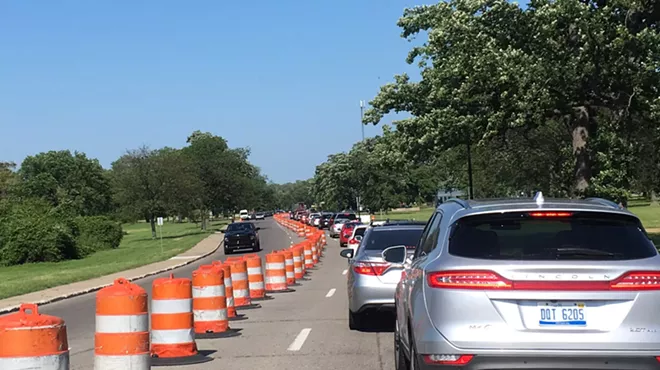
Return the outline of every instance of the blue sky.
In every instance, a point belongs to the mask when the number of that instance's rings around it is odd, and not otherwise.
[[[396,23],[404,8],[428,2],[391,0],[277,1],[82,1],[0,1],[0,160],[19,162],[26,156],[49,150],[71,149],[85,152],[106,167],[127,150],[146,145],[155,148],[164,146],[181,147],[193,130],[209,131],[227,138],[231,147],[251,147],[251,159],[274,182],[285,182],[312,177],[316,165],[325,160],[328,154],[346,150],[361,137],[359,122],[359,99],[371,100],[383,83],[391,81],[394,74],[417,71],[405,63],[405,56],[411,45],[400,37]],[[381,127],[365,127],[368,136],[380,133]],[[300,149],[293,156],[292,145]]]

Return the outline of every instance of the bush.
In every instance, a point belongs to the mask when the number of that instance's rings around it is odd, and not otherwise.
[[[77,243],[77,247],[80,256],[85,256],[97,251],[118,248],[124,234],[121,224],[105,216],[90,216],[84,217],[76,217],[75,221],[78,230]]]
[[[47,201],[40,199],[22,199],[18,201],[7,200],[0,202],[0,265],[14,265],[32,262],[51,262],[69,259],[78,258],[79,254],[76,245],[77,227],[72,217],[51,206]]]

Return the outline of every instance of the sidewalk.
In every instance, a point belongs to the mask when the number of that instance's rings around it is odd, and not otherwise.
[[[112,284],[115,279],[122,277],[132,281],[167,271],[192,263],[213,253],[219,248],[223,240],[223,234],[219,233],[215,233],[206,238],[187,251],[168,260],[163,261],[97,278],[64,285],[22,295],[8,298],[0,300],[0,314],[11,312],[17,310],[21,303],[33,303],[41,305],[57,301],[95,291]]]

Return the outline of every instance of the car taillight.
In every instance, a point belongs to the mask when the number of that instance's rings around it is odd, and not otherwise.
[[[359,261],[354,263],[353,270],[357,273],[363,275],[380,276],[390,267],[390,263],[368,262]]]
[[[660,272],[656,271],[637,271],[633,272],[630,272],[611,282],[610,288],[613,290],[660,290]]]
[[[359,241],[353,238],[348,240],[348,244],[359,244]]]
[[[431,365],[449,365],[460,366],[468,364],[472,360],[474,356],[472,355],[464,355],[442,354],[433,354],[431,355],[424,355],[422,356],[425,363]]]
[[[660,290],[660,271],[639,271],[629,272],[612,281],[511,281],[494,272],[478,270],[479,271],[444,271],[428,273],[427,278],[428,285],[434,288],[457,289],[500,290],[575,291],[635,291]]]
[[[437,288],[462,289],[510,289],[512,286],[511,282],[507,280],[495,273],[490,271],[442,271],[440,272],[432,272],[427,275],[427,280],[430,287]]]

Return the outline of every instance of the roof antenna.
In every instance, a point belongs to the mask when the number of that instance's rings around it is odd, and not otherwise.
[[[541,207],[544,203],[544,199],[543,195],[541,191],[538,191],[534,197],[535,203],[536,201],[537,206]]]

